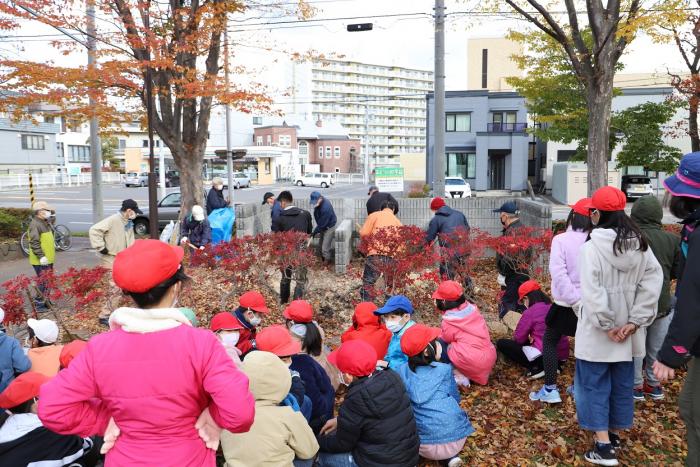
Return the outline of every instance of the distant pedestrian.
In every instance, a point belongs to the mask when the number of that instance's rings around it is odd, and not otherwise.
[[[142,213],[134,199],[127,199],[122,202],[122,206],[119,212],[112,215],[93,225],[89,230],[90,245],[100,254],[101,266],[111,270],[116,255],[132,245],[135,240],[133,222],[137,215]],[[100,323],[108,327],[109,314],[115,309],[113,300],[118,302],[120,293],[110,277],[110,292],[99,316]]]
[[[285,190],[280,193],[278,198],[282,211],[277,220],[273,222],[273,231],[278,232],[284,232],[293,231],[302,232],[310,235],[313,229],[311,215],[308,211],[297,207],[293,205],[293,198],[291,192]],[[280,284],[280,300],[282,304],[287,303],[290,297],[291,280],[295,279],[296,283],[294,294],[294,299],[303,298],[307,277],[307,272],[305,267],[288,267],[281,269],[282,276]]]
[[[391,266],[394,262],[393,256],[393,252],[377,249],[375,245],[368,250],[362,278],[363,283],[360,292],[362,301],[372,301],[376,293],[372,290],[374,285],[379,278],[383,271],[387,272],[391,270]],[[368,216],[359,233],[361,238],[365,238],[370,237],[382,229],[400,227],[402,224],[395,214],[398,209],[396,202],[395,201],[387,201],[382,205],[382,210],[374,212]],[[387,288],[391,287],[389,278],[385,277]]]
[[[451,249],[459,247],[463,245],[455,245],[454,242],[450,242],[450,235],[461,232],[468,233],[470,228],[465,215],[461,212],[446,205],[444,199],[440,197],[434,197],[430,204],[430,209],[434,212],[434,216],[430,221],[426,236],[426,243],[430,244],[437,239],[441,248],[447,249],[446,253],[447,257],[442,257],[440,262],[439,271],[442,280],[454,280],[458,274],[463,275],[461,282],[466,290],[471,290],[471,280],[467,274],[466,265],[468,258],[464,251],[450,251]]]
[[[271,217],[273,224],[278,217],[281,213],[282,209],[279,203],[272,192],[266,192],[263,197],[262,205],[266,205],[266,204],[271,206]]]
[[[207,245],[211,243],[211,228],[208,220],[204,214],[204,209],[198,205],[194,205],[192,209],[191,213],[182,220],[181,225],[181,243],[185,244],[189,243],[197,248],[202,249]]]
[[[32,219],[28,230],[29,246],[29,261],[39,279],[45,271],[52,271],[55,259],[55,242],[52,228],[50,224],[55,218],[55,211],[49,204],[43,201],[36,201],[32,207]],[[40,310],[46,309],[48,297],[46,297],[46,285],[44,281],[39,280],[38,285],[40,296],[35,298],[36,307]]]
[[[215,177],[212,182],[212,187],[207,195],[206,205],[207,215],[211,214],[214,210],[223,208],[227,207],[229,203],[224,196],[223,192],[224,186],[223,180],[219,177]]]
[[[497,253],[496,257],[499,276],[498,281],[503,292],[499,306],[499,318],[503,318],[509,311],[522,312],[525,308],[518,302],[518,289],[520,285],[529,279],[528,271],[523,262],[521,255],[527,252],[517,252],[517,254],[507,253]],[[519,212],[515,201],[507,201],[499,208],[492,211],[499,214],[500,220],[503,227],[502,233],[503,237],[514,237],[522,226],[518,216]]]
[[[377,186],[373,185],[369,187],[368,194],[369,198],[367,201],[366,206],[368,215],[383,209],[383,204],[388,201],[393,202],[393,213],[396,215],[399,211],[398,203],[394,197],[390,193],[380,192]]]
[[[331,203],[317,191],[313,191],[310,196],[310,202],[314,209],[314,218],[316,222],[316,226],[312,232],[312,236],[319,235],[319,252],[324,264],[332,264],[332,255],[334,236],[336,228],[337,218]]]

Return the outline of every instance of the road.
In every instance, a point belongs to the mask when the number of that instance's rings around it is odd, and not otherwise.
[[[41,187],[36,190],[36,199],[46,201],[56,209],[57,223],[66,225],[74,232],[86,232],[92,224],[91,193],[91,187],[88,185],[79,187]],[[234,201],[241,202],[261,202],[265,192],[269,191],[277,194],[281,191],[286,189],[291,191],[295,199],[303,199],[308,203],[309,194],[313,191],[319,191],[331,197],[341,197],[358,198],[367,196],[366,186],[361,184],[341,185],[326,189],[309,187],[297,187],[287,183],[279,183],[273,185],[255,186],[234,191]],[[141,208],[148,208],[148,189],[144,187],[127,188],[120,185],[103,185],[104,210],[105,216],[118,211],[123,200],[129,198],[135,199]],[[9,190],[0,192],[0,207],[30,208],[28,190]],[[168,188],[169,193],[179,188]],[[305,207],[303,203],[298,204]]]

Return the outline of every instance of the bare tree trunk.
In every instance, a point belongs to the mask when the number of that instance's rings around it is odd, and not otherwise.
[[[698,97],[692,96],[689,100],[689,114],[688,133],[691,140],[691,144],[692,152],[700,151],[700,137],[698,131]]]
[[[203,150],[194,149],[189,152],[184,151],[175,159],[180,172],[181,207],[180,218],[184,217],[188,213],[190,212],[193,205],[198,205],[205,207],[204,202],[202,173],[203,161]]]
[[[588,144],[587,148],[588,176],[588,191],[589,196],[598,189],[608,184],[608,162],[610,154],[610,137],[611,105],[613,88],[612,77],[605,82],[601,80],[589,88],[587,97],[588,111]]]

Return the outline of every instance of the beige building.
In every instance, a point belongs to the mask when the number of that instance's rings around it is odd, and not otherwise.
[[[511,57],[518,54],[522,54],[523,50],[522,45],[517,42],[502,37],[500,38],[474,38],[468,40],[467,55],[467,90],[511,91],[514,89],[506,83],[506,78],[513,76],[521,76],[521,71]]]

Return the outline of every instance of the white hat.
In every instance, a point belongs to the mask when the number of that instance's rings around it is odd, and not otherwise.
[[[204,218],[204,211],[202,207],[198,205],[194,205],[192,208],[192,214],[193,218],[197,221],[202,221]]]
[[[56,342],[58,338],[59,330],[57,325],[54,321],[47,319],[36,320],[30,318],[27,322],[29,327],[31,328],[38,339],[46,343],[52,344]]]
[[[0,309],[0,326],[4,321],[5,316],[5,312],[1,307]]]

